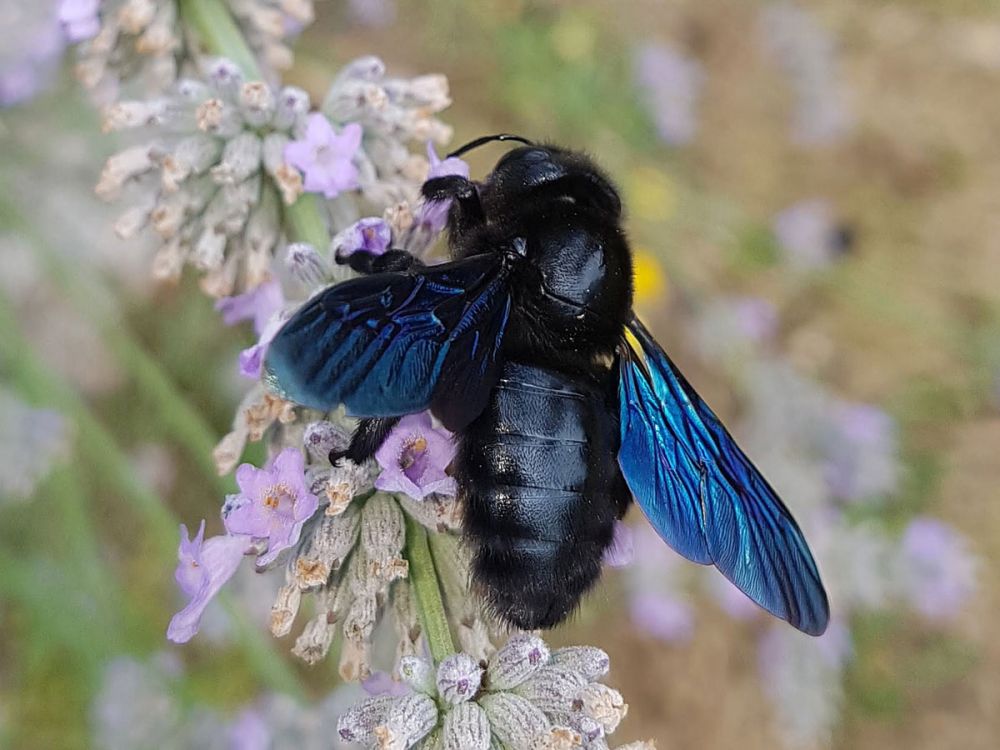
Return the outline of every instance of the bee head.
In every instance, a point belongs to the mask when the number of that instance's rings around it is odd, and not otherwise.
[[[542,207],[550,201],[575,203],[590,209],[602,212],[617,220],[620,216],[622,207],[620,197],[610,181],[591,159],[582,153],[550,145],[535,145],[531,144],[511,150],[502,157],[486,180],[486,185],[499,196],[521,201],[528,200]]]

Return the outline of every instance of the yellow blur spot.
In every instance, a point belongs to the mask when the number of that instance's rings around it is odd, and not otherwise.
[[[567,15],[561,18],[552,28],[550,32],[551,43],[556,54],[567,63],[580,62],[591,57],[596,43],[596,34],[594,26],[579,16]]]
[[[670,218],[676,210],[677,200],[676,189],[671,179],[662,171],[649,167],[638,167],[633,169],[627,180],[627,190],[631,212],[638,218],[649,221],[662,221]]]
[[[669,286],[667,278],[660,264],[654,255],[647,250],[638,247],[633,254],[635,301],[636,305],[665,305],[669,297]]]

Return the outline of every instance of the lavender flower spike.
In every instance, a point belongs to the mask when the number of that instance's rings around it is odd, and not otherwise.
[[[167,632],[168,639],[176,643],[186,643],[197,633],[201,617],[209,602],[236,571],[242,558],[250,547],[250,536],[235,535],[217,536],[204,541],[205,522],[203,520],[197,534],[192,540],[185,525],[180,526],[181,534],[175,578],[182,591],[191,598],[187,605],[171,619]]]
[[[258,558],[258,565],[264,566],[274,561],[279,553],[297,543],[304,523],[318,510],[318,498],[307,489],[304,474],[304,458],[297,448],[285,448],[267,469],[259,469],[250,464],[243,464],[236,470],[236,479],[240,489],[240,493],[231,498],[223,512],[225,525],[230,534],[240,534],[268,541],[268,551]]]
[[[334,198],[341,192],[358,188],[358,169],[352,161],[361,146],[362,128],[358,123],[348,123],[338,135],[327,118],[318,112],[308,116],[305,137],[287,144],[284,151],[285,160],[304,174],[304,189],[309,192],[321,193],[328,199]]]
[[[453,496],[457,490],[455,480],[446,474],[445,469],[455,457],[455,448],[450,434],[442,428],[433,428],[429,413],[404,416],[376,453],[375,458],[383,470],[375,482],[376,488],[389,492],[400,492],[420,501],[432,493]]]

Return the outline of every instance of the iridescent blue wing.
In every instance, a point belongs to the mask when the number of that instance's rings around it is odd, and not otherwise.
[[[637,319],[628,326],[640,346],[641,354],[624,344],[621,349],[619,390],[621,437],[619,464],[633,495],[660,536],[681,555],[700,564],[714,564],[726,577],[763,608],[809,634],[818,635],[825,631],[829,616],[828,601],[814,561],[800,529],[779,497],[734,441],[730,434]]]
[[[354,278],[328,288],[308,301],[280,330],[268,347],[264,368],[266,382],[273,391],[290,401],[324,411],[342,403],[353,416],[384,417],[404,415],[430,408],[452,431],[465,426],[482,411],[499,375],[499,353],[511,305],[506,269],[499,256],[481,255],[450,263],[408,271],[376,274]]]

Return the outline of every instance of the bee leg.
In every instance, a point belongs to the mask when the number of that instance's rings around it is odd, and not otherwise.
[[[367,418],[361,419],[346,450],[339,451],[335,450],[330,452],[329,457],[331,464],[336,465],[338,461],[345,458],[359,465],[373,457],[375,453],[381,446],[391,431],[399,421],[400,417],[389,417],[387,418]]]
[[[421,191],[426,201],[438,201],[453,200],[454,204],[449,223],[452,234],[458,234],[485,223],[485,216],[475,183],[464,177],[456,175],[450,175],[429,179],[423,185]]]
[[[356,272],[362,274],[370,274],[388,272],[408,271],[414,268],[422,268],[426,265],[417,258],[403,250],[397,249],[391,249],[380,255],[360,250],[347,255],[337,255],[335,259],[338,264],[347,265]]]

